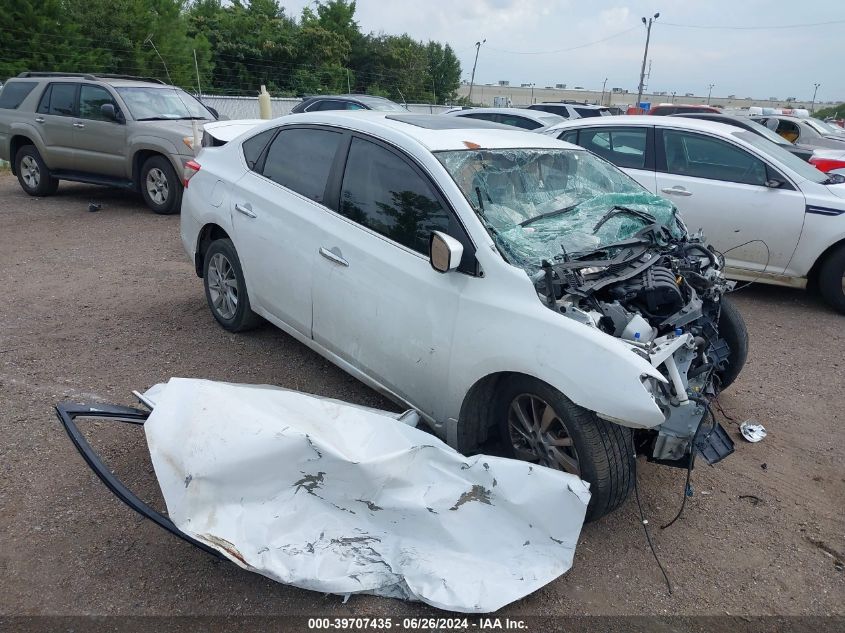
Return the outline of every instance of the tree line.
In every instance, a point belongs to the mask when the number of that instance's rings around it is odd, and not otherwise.
[[[275,96],[354,92],[381,95],[400,101],[448,102],[455,98],[461,75],[461,66],[451,46],[434,41],[420,42],[405,34],[363,33],[355,19],[355,0],[328,0],[311,3],[297,16],[288,15],[277,0],[69,0],[0,0],[0,81],[26,70],[126,74],[158,78],[196,92],[223,94],[254,94],[262,84]]]

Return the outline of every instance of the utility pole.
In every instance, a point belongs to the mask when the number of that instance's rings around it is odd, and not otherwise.
[[[711,84],[708,85],[708,92],[707,105],[711,104],[710,103],[711,98],[712,90],[715,85],[711,83]]]
[[[604,97],[606,88],[606,84],[609,78],[605,78],[603,85],[600,102],[599,105],[603,106],[604,104]]]
[[[814,92],[811,105],[811,114],[814,113],[814,109],[818,88],[819,88],[821,84],[819,83],[814,83]]]
[[[531,97],[530,104],[533,104],[534,102],[534,91],[535,83],[532,83],[530,84],[531,88]]]
[[[472,101],[472,93],[474,85],[474,79],[477,63],[480,47],[482,44],[486,43],[486,39],[476,42],[476,53],[471,78],[471,82],[469,91],[468,100],[471,105]]]
[[[676,91],[673,91],[672,94],[672,102],[670,103],[674,104],[675,103]]]
[[[644,86],[645,70],[649,44],[650,40],[650,32],[654,21],[659,18],[659,11],[651,18],[647,19],[642,16],[642,22],[647,26],[647,35],[641,71],[636,107],[639,108],[641,103]]]

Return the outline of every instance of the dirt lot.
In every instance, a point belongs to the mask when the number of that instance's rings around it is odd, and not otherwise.
[[[377,615],[437,614],[432,608],[360,595],[343,604],[339,598],[286,587],[214,559],[168,535],[121,505],[88,470],[56,421],[51,408],[60,399],[135,404],[130,392],[174,376],[274,384],[374,406],[390,407],[389,402],[269,325],[247,335],[228,335],[212,321],[201,286],[178,241],[178,216],[160,218],[144,208],[136,197],[123,192],[63,183],[56,198],[34,199],[23,194],[11,174],[0,172],[0,265],[4,298],[0,311],[0,614],[233,614]],[[749,361],[739,381],[720,398],[725,411],[737,421],[755,417],[768,428],[769,438],[754,446],[739,438],[737,422],[724,422],[737,443],[737,452],[716,467],[698,466],[693,475],[694,493],[681,520],[666,531],[658,528],[678,511],[685,473],[640,462],[640,491],[656,545],[675,588],[671,597],[646,545],[633,499],[613,515],[584,528],[572,572],[504,611],[503,615],[554,614],[845,614],[845,319],[805,292],[759,286],[735,294],[753,338]],[[153,500],[158,496],[141,432],[100,423],[86,428],[117,473]],[[88,213],[88,201],[103,203],[101,212]]]

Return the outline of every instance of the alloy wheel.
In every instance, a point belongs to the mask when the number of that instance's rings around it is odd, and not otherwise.
[[[208,277],[207,283],[212,306],[216,313],[224,320],[229,320],[233,318],[237,310],[239,290],[236,275],[231,263],[222,253],[215,253],[210,260],[207,273]]]
[[[520,394],[513,399],[508,410],[508,423],[509,439],[517,458],[568,472],[580,476],[578,457],[573,444],[573,440],[563,421],[550,404],[534,394]]]
[[[21,176],[27,186],[35,190],[39,186],[40,180],[40,169],[38,164],[34,157],[30,156],[24,156],[21,161]]]
[[[150,198],[155,204],[160,205],[164,204],[168,198],[169,190],[169,186],[167,178],[163,171],[159,167],[154,167],[148,171],[146,179],[146,189]]]

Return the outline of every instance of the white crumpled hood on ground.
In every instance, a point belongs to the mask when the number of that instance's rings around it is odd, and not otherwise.
[[[421,601],[442,609],[473,613],[491,612],[536,590],[569,570],[589,499],[588,485],[573,475],[514,460],[485,456],[464,457],[430,434],[399,422],[388,414],[281,389],[175,378],[147,392],[156,405],[144,426],[152,460],[170,516],[179,529],[214,548],[240,566],[288,585],[335,594],[367,593]]]

